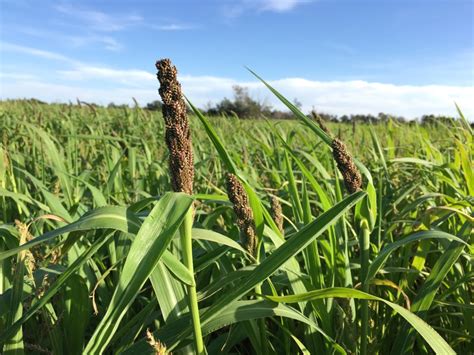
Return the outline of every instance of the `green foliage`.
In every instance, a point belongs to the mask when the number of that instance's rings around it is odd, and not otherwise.
[[[472,131],[466,119],[407,125],[386,116],[376,125],[365,124],[361,118],[356,125],[325,120],[331,134],[325,132],[292,103],[269,87],[292,111],[296,120],[250,120],[206,118],[195,107],[191,122],[195,160],[194,225],[185,227],[192,240],[193,274],[181,258],[183,247],[179,234],[193,199],[170,191],[163,121],[157,104],[147,109],[120,107],[104,108],[86,104],[49,105],[31,100],[0,102],[0,342],[3,353],[155,353],[146,340],[147,328],[175,354],[193,352],[193,331],[188,294],[195,285],[205,346],[209,353],[259,353],[266,341],[268,353],[422,353],[469,353],[474,331],[472,299],[473,150]],[[259,255],[254,258],[239,244],[239,232],[225,190],[224,176],[228,171],[237,175],[246,188],[258,229]],[[355,158],[364,178],[363,190],[347,196],[329,146],[333,137],[339,135]],[[283,207],[284,231],[279,230],[271,217],[270,196],[275,196]],[[241,91],[235,102],[246,103],[246,92]]]
[[[207,114],[212,115],[217,115],[236,116],[244,119],[259,118],[263,115],[271,115],[271,107],[262,102],[256,100],[250,96],[247,88],[236,85],[233,88],[234,96],[233,100],[225,98],[213,107],[211,107],[207,110]]]

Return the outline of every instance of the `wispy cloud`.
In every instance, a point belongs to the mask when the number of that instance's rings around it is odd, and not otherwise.
[[[282,13],[290,11],[300,5],[305,4],[312,2],[312,0],[239,0],[232,2],[232,4],[226,4],[223,8],[222,14],[228,18],[235,18],[240,16],[247,12],[251,11],[258,12],[273,12]]]
[[[19,53],[51,60],[60,61],[75,64],[80,63],[68,57],[58,53],[25,46],[10,43],[1,41],[0,44],[0,51],[6,51]]]
[[[356,51],[353,47],[343,43],[333,42],[327,41],[323,43],[324,46],[330,50],[336,53],[339,53],[347,55],[352,55],[356,53]]]
[[[291,10],[297,6],[301,4],[310,2],[310,0],[261,0],[260,3],[260,9],[264,11],[286,12],[287,11]]]
[[[58,71],[59,76],[63,79],[67,80],[82,81],[91,81],[104,80],[128,85],[136,87],[143,87],[143,86],[156,81],[156,75],[143,70],[131,69],[129,70],[115,69],[107,67],[102,67],[83,65],[81,65],[73,69],[69,70]]]
[[[14,26],[10,27],[10,31],[25,34],[33,37],[46,39],[51,42],[52,41],[63,44],[63,45],[73,47],[100,46],[104,49],[111,51],[120,51],[123,47],[123,45],[113,37],[109,35],[97,34],[84,32],[82,31],[80,35],[66,34],[62,31],[56,30],[47,30],[21,25],[23,26]]]
[[[5,79],[11,79],[17,81],[35,80],[39,79],[36,75],[20,73],[11,72],[7,73],[0,72],[0,78]]]
[[[191,30],[196,28],[196,26],[192,25],[183,24],[171,23],[172,24],[162,25],[150,25],[149,27],[156,30],[165,31],[178,31]]]
[[[63,4],[55,6],[56,10],[70,17],[78,19],[89,26],[93,30],[108,32],[120,31],[126,28],[143,23],[143,17],[136,14],[108,14],[104,12],[93,9],[89,9],[73,6],[70,4]]]
[[[124,46],[114,38],[109,36],[87,35],[82,36],[78,36],[74,35],[68,37],[72,45],[76,47],[81,47],[96,43],[100,45],[105,49],[111,51],[120,51]]]

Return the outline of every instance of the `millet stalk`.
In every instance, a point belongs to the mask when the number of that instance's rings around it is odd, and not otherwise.
[[[193,188],[194,168],[192,146],[189,124],[186,112],[186,107],[181,89],[181,86],[177,79],[177,71],[169,59],[164,59],[157,62],[156,65],[158,72],[157,76],[160,83],[159,93],[163,102],[162,110],[166,128],[166,141],[169,151],[169,163],[171,182],[173,190],[177,192],[182,192],[193,195]],[[194,274],[193,260],[192,251],[192,230],[194,211],[192,206],[187,213],[183,222],[180,228],[180,232],[183,255],[183,262],[193,276]],[[196,285],[187,285],[189,307],[191,311],[194,335],[194,340],[196,353],[200,355],[206,353],[203,342],[196,291]]]

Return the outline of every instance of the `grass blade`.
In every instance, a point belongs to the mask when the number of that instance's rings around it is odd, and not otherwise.
[[[183,220],[192,203],[192,198],[182,193],[167,193],[158,202],[145,220],[133,242],[121,273],[119,281],[107,311],[91,338],[85,349],[85,353],[102,353],[110,341],[118,327],[120,322],[141,288],[154,269]]]

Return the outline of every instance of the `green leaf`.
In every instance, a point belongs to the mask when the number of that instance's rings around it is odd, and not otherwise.
[[[24,354],[23,331],[21,324],[17,326],[23,315],[23,306],[22,302],[24,290],[24,281],[23,281],[26,270],[25,262],[26,260],[26,252],[22,252],[17,257],[17,265],[13,279],[13,283],[9,306],[5,327],[12,330],[8,336],[4,337],[4,340],[0,340],[0,345],[4,344],[3,349],[6,354],[16,355],[20,355]],[[21,233],[20,238],[20,244],[24,243],[26,239],[26,233]],[[4,275],[0,275],[1,278]]]
[[[109,233],[107,236],[94,242],[89,248],[66,269],[47,290],[42,297],[33,304],[23,316],[10,327],[4,330],[0,335],[0,343],[4,343],[18,328],[35,314],[40,309],[47,304],[52,297],[55,296],[60,289],[70,277],[76,273],[80,268],[83,265],[106,243],[113,234],[114,233]]]
[[[298,119],[300,119],[312,130],[328,145],[331,146],[332,142],[332,138],[326,133],[310,119],[305,115],[293,104],[282,95],[263,79],[253,71],[251,69],[247,68],[251,73],[261,81],[283,104],[289,108]]]
[[[217,134],[215,130],[207,118],[186,98],[187,101],[193,111],[202,123],[205,129],[208,136],[211,140],[217,150],[220,157],[226,166],[227,170],[232,174],[237,175],[237,169],[235,164],[226,150],[224,145]]]
[[[310,291],[304,294],[285,296],[264,296],[267,298],[276,302],[293,303],[297,302],[314,300],[324,298],[331,298],[335,297],[344,298],[352,298],[379,301],[386,304],[398,313],[409,322],[412,326],[425,340],[436,353],[441,355],[450,354],[455,354],[454,350],[449,345],[435,330],[420,318],[406,309],[396,304],[386,300],[358,290],[346,288],[341,288],[335,287],[319,290]]]
[[[200,240],[205,240],[220,244],[225,245],[237,250],[241,251],[242,253],[250,255],[241,245],[228,237],[214,231],[210,230],[203,229],[197,228],[193,228],[192,231],[193,239]]]
[[[453,240],[449,245],[446,251],[443,252],[436,262],[430,274],[424,282],[417,294],[412,304],[411,309],[412,312],[416,312],[420,317],[425,318],[427,312],[430,308],[437,292],[449,271],[458,260],[460,256],[467,244],[463,240],[450,235],[449,235],[451,240]],[[410,349],[414,339],[411,329],[404,328],[400,331],[395,340],[395,345],[397,349],[408,350]],[[472,225],[467,221],[462,228],[467,238],[472,235]]]
[[[35,246],[53,239],[63,234],[78,231],[88,231],[96,229],[109,229],[120,230],[127,233],[135,233],[140,228],[141,222],[135,214],[124,207],[114,206],[109,206],[93,210],[85,214],[77,221],[65,226],[43,234],[16,248],[5,251],[0,254],[0,261],[16,254],[23,250],[29,249]]]
[[[237,287],[223,295],[202,315],[201,320],[202,327],[206,325],[226,309],[229,304],[241,297],[251,290],[257,285],[262,282],[271,275],[291,258],[300,252],[338,220],[342,215],[366,195],[362,190],[347,197],[329,210],[322,214],[312,222],[293,235],[255,268],[254,272],[248,277]],[[187,337],[192,329],[188,327],[175,336],[179,338]]]
[[[65,284],[63,295],[64,309],[62,328],[65,335],[64,344],[66,345],[64,351],[71,354],[82,354],[85,332],[88,324],[91,308],[87,285],[84,279],[80,275],[76,274],[70,277]]]
[[[450,240],[467,245],[463,240],[453,235],[444,232],[431,230],[432,231],[425,231],[419,232],[389,244],[382,250],[378,254],[372,262],[369,267],[366,279],[366,282],[371,280],[383,266],[389,257],[392,252],[401,247],[413,242],[418,241],[430,239],[443,239]]]
[[[314,322],[296,310],[288,306],[263,300],[248,300],[244,301],[234,301],[216,318],[202,326],[203,336],[208,335],[226,326],[240,322],[276,316],[296,320],[309,326],[320,333],[333,345],[334,349],[344,354],[344,350]],[[190,320],[189,314],[186,315],[175,321],[164,326],[154,333],[155,337],[167,345],[168,348],[175,347],[182,338],[177,338],[176,335],[181,329],[189,324]],[[138,342],[125,351],[122,355],[131,354],[153,354],[153,349],[143,340]],[[204,313],[209,309],[206,308],[201,311]]]
[[[63,234],[76,231],[88,231],[96,229],[110,229],[119,230],[125,233],[136,234],[141,226],[141,220],[132,212],[128,208],[119,206],[107,206],[98,208],[83,215],[78,221],[52,231],[46,233],[16,248],[0,253],[0,260],[4,259],[10,256],[14,255],[23,250],[31,248],[37,245],[53,239]],[[162,261],[171,272],[176,277],[183,282],[190,285],[194,283],[194,279],[186,267],[172,254],[168,251],[165,251]]]
[[[182,193],[166,193],[158,202],[144,221],[132,244],[127,258],[124,265],[116,288],[106,313],[97,327],[85,349],[85,353],[102,353],[112,338],[119,325],[121,320],[144,284],[157,265],[160,258],[165,251],[182,222],[193,201],[191,197]]]

